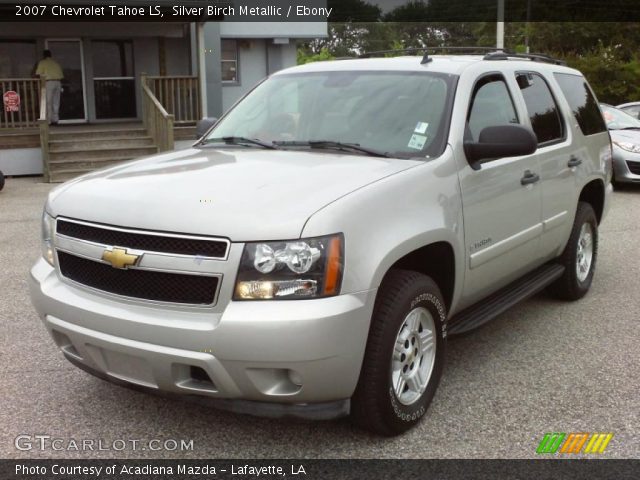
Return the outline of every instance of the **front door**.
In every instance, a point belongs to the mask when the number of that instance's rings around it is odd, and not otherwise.
[[[86,101],[83,54],[82,49],[82,44],[80,39],[47,39],[45,42],[45,47],[52,52],[52,58],[59,63],[63,70],[64,76],[62,83],[62,88],[59,113],[61,123],[77,123],[86,122],[87,118],[86,113]]]
[[[542,231],[541,214],[542,199],[540,185],[529,180],[541,172],[536,154],[520,157],[501,158],[484,162],[479,170],[466,168],[460,172],[460,183],[463,201],[465,239],[467,251],[467,273],[465,277],[466,304],[472,303],[527,272],[537,263],[540,256],[540,236]],[[501,74],[490,74],[477,81],[467,118],[467,137],[472,141],[478,141],[480,131],[487,126],[501,125],[520,122],[510,93],[509,82]]]

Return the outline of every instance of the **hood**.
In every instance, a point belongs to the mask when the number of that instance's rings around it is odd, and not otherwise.
[[[363,186],[422,163],[418,161],[380,158],[324,152],[267,150],[248,148],[215,149],[207,147],[199,149],[194,148],[150,157],[89,174],[62,185],[49,194],[48,208],[51,214],[123,227],[226,237],[233,241],[272,240],[297,238],[307,220],[313,213],[339,198]]]
[[[616,141],[627,142],[631,143],[640,144],[640,130],[611,130],[609,131],[612,141]]]

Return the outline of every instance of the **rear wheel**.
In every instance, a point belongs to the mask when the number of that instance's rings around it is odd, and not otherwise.
[[[389,273],[380,288],[373,316],[363,365],[357,388],[352,399],[352,418],[357,425],[383,435],[397,435],[414,426],[425,413],[434,395],[442,373],[445,354],[445,341],[443,334],[446,316],[444,304],[439,288],[429,277],[412,271],[395,270]]]
[[[549,287],[550,293],[559,298],[569,300],[576,300],[582,298],[590,288],[595,270],[597,256],[598,238],[598,227],[596,215],[591,205],[585,202],[579,202],[570,238],[559,261],[565,268],[564,274]]]
[[[0,190],[2,190],[5,184],[5,178],[1,170],[0,173]]]

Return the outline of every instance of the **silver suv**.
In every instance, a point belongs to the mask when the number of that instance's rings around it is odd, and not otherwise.
[[[150,391],[193,396],[236,411],[266,415],[332,418],[349,413],[357,424],[389,436],[416,425],[432,400],[444,367],[447,336],[475,329],[519,301],[547,287],[557,297],[575,301],[586,294],[592,282],[597,257],[598,227],[606,213],[611,189],[611,143],[595,97],[581,73],[543,57],[497,54],[376,58],[315,63],[282,71],[263,81],[225,115],[190,149],[146,158],[87,175],[53,189],[45,205],[42,229],[43,254],[31,271],[30,284],[34,305],[64,356],[75,365],[105,379]]]

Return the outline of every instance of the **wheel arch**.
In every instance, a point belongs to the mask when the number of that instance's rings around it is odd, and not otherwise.
[[[418,248],[406,254],[395,261],[387,270],[383,277],[383,281],[392,270],[400,269],[414,271],[429,276],[438,286],[443,296],[447,310],[449,312],[453,301],[456,275],[455,253],[452,245],[445,241],[438,241]]]
[[[578,201],[588,203],[593,207],[599,225],[601,222],[604,210],[605,196],[605,187],[603,181],[599,179],[591,181],[585,185],[581,191]]]

